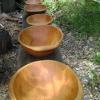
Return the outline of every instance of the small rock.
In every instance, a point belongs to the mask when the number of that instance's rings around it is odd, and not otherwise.
[[[89,95],[85,95],[84,98],[84,100],[91,100],[90,96]]]
[[[91,41],[93,41],[93,37],[89,37],[89,41],[93,42]]]

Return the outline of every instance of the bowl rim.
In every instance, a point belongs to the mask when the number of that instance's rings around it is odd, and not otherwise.
[[[52,23],[53,21],[53,16],[51,16],[48,14],[33,14],[35,15],[31,15],[26,18],[26,20],[27,24],[32,25],[40,26],[36,23],[33,23],[29,21],[30,18],[36,16],[40,15],[42,19],[42,16],[46,16],[50,18],[50,20],[44,24],[39,24],[42,25],[48,25]]]
[[[63,39],[64,34],[63,33],[59,27],[51,25],[42,25],[38,26],[30,26],[26,28],[25,28],[19,33],[18,38],[19,43],[26,48],[30,49],[37,52],[46,51],[54,49],[58,47]],[[31,29],[33,27],[52,27],[58,30],[61,36],[59,40],[56,44],[45,46],[30,46],[26,44],[21,41],[20,37],[23,32],[28,29]]]
[[[14,94],[13,88],[12,84],[13,86],[14,80],[19,73],[24,69],[28,67],[34,63],[41,62],[48,62],[55,63],[56,62],[61,64],[65,66],[65,68],[67,68],[69,70],[75,75],[77,81],[78,81],[77,85],[78,83],[78,90],[77,95],[75,99],[76,100],[83,100],[83,94],[84,96],[83,89],[83,85],[79,78],[78,77],[78,76],[75,72],[71,67],[69,64],[66,64],[62,62],[55,60],[37,60],[39,61],[34,61],[22,66],[22,67],[15,72],[15,73],[10,79],[8,87],[8,92],[11,100],[17,100]]]
[[[32,13],[39,12],[46,11],[47,9],[47,7],[45,5],[41,4],[28,4],[24,5],[24,10],[27,12],[34,12]],[[42,6],[43,8],[39,10],[31,10],[27,9],[27,6],[30,6],[28,5],[33,6]]]
[[[42,0],[39,1],[35,3],[34,2],[30,2],[27,0],[25,2],[25,4],[38,4],[42,3]]]

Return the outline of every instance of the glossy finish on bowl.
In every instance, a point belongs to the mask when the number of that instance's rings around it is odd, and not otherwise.
[[[26,0],[25,3],[26,4],[38,4],[42,2],[42,0]]]
[[[24,66],[15,73],[11,79],[9,87],[10,96],[11,100],[83,100],[83,92],[82,87],[80,81],[76,75],[73,71],[69,66],[57,61],[49,60],[40,60],[42,61],[37,61],[26,65]]]
[[[49,14],[34,14],[36,15],[32,15],[28,17],[27,17],[26,21],[28,25],[34,25],[38,26],[41,25],[47,25],[52,23],[53,19],[53,17],[48,15]]]
[[[20,32],[18,39],[20,43],[24,49],[28,53],[32,55],[40,57],[43,56],[47,55],[54,51],[54,49],[56,49],[60,44],[63,38],[63,34],[61,30],[57,27],[49,25],[43,25],[39,26],[33,26],[23,29],[24,30]]]
[[[48,9],[47,8],[45,5],[39,4],[34,4],[36,5],[32,4],[28,4],[30,5],[25,5],[24,8],[25,11],[28,12],[33,13],[31,12],[35,13],[38,12],[36,13],[44,12]]]

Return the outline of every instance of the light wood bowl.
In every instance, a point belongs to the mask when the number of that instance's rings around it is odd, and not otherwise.
[[[44,25],[48,25],[52,23],[53,19],[53,17],[47,14],[33,14],[35,15],[28,16],[26,20],[27,24],[30,25],[37,25],[35,26]]]
[[[26,4],[39,4],[43,1],[41,0],[26,0],[25,3]]]
[[[35,56],[40,57],[45,56],[53,52],[54,50],[55,49],[59,46],[63,38],[63,34],[60,28],[56,27],[57,26],[46,25],[42,25],[40,26],[31,26],[22,30],[19,35],[18,38],[19,41],[25,51],[30,54]]]
[[[69,66],[57,61],[49,60],[43,60],[39,61],[33,62],[24,66],[17,71],[13,76],[10,81],[9,87],[9,91],[11,100],[83,100],[83,92],[81,83],[77,76]]]
[[[27,4],[29,5],[25,5],[24,8],[25,11],[31,13],[37,13],[46,12],[47,8],[45,5],[39,4],[34,4],[36,5],[32,4]]]

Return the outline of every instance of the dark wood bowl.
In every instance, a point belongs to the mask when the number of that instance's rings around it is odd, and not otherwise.
[[[22,30],[19,35],[18,39],[20,43],[24,49],[28,53],[30,54],[38,57],[45,56],[53,52],[54,50],[55,49],[59,46],[63,38],[63,34],[60,28],[54,26],[48,25],[43,25],[39,26],[31,26]]]
[[[47,14],[34,14],[36,15],[32,15],[28,17],[27,17],[26,21],[28,25],[37,25],[35,26],[44,25],[48,25],[52,23],[53,19],[53,17]]]
[[[60,62],[51,60],[43,60],[39,61],[33,62],[24,66],[17,71],[13,76],[10,81],[9,87],[9,91],[11,100],[83,100],[83,92],[81,83],[77,76],[70,67],[70,66],[64,64]]]
[[[39,4],[43,1],[41,0],[26,0],[25,3],[26,4]]]
[[[46,12],[47,8],[45,5],[39,4],[34,4],[36,5],[32,4],[29,4],[24,6],[24,10],[29,13],[34,13],[32,14],[37,13]]]

